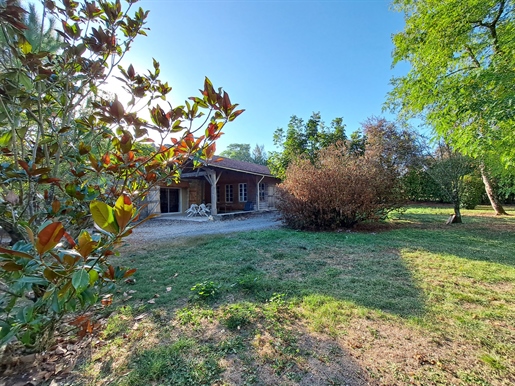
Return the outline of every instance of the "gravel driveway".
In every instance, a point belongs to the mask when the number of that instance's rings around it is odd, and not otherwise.
[[[196,236],[210,234],[221,234],[274,228],[278,228],[282,226],[279,216],[277,212],[266,212],[239,216],[230,219],[218,220],[211,220],[199,217],[191,218],[158,217],[150,220],[138,227],[134,229],[133,234],[124,239],[133,245],[162,241],[172,238],[179,238]]]

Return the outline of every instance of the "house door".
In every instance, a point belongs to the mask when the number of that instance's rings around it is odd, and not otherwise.
[[[267,203],[269,208],[275,208],[276,200],[276,186],[274,185],[269,185],[268,188]]]
[[[166,188],[160,188],[160,205],[161,213],[175,213],[179,212],[179,205],[180,189]]]

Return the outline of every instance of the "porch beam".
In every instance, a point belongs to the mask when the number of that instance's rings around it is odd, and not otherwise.
[[[200,171],[198,172],[193,172],[183,173],[181,174],[181,178],[198,177],[206,176],[208,174],[204,171]]]

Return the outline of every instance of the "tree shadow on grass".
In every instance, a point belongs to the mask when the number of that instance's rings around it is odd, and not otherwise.
[[[320,255],[316,260],[310,255],[299,255],[295,261],[271,261],[264,267],[259,267],[266,272],[260,279],[253,293],[259,296],[269,296],[271,292],[284,293],[289,296],[298,297],[313,295],[325,295],[338,300],[349,301],[361,306],[405,317],[418,316],[424,313],[424,294],[414,280],[410,271],[397,251],[382,251],[365,256],[355,255]]]
[[[380,229],[369,229],[364,232],[299,232],[283,229],[243,233],[231,235],[206,236],[170,245],[168,249],[157,248],[137,257],[126,263],[139,269],[135,276],[136,280],[134,299],[145,301],[154,299],[156,305],[174,304],[190,295],[192,286],[205,281],[212,281],[221,286],[222,291],[235,296],[265,302],[275,293],[283,293],[293,297],[300,297],[311,294],[321,294],[404,317],[418,316],[424,313],[425,305],[424,293],[415,279],[411,267],[401,254],[405,249],[438,255],[449,255],[470,260],[498,263],[515,266],[515,245],[511,240],[515,225],[511,220],[475,218],[468,216],[463,224],[447,226],[438,220],[416,222],[426,217],[418,215],[410,219],[411,223]],[[166,290],[171,285],[172,291]]]
[[[515,229],[515,223],[499,219],[494,223],[476,222],[480,219],[469,216],[463,224],[454,224],[450,226],[439,224],[429,227],[415,227],[407,229],[397,230],[378,235],[382,238],[394,241],[401,248],[421,250],[436,254],[452,255],[468,260],[502,264],[515,268],[515,244],[512,240]]]
[[[424,294],[415,281],[409,268],[400,255],[400,249],[382,245],[377,242],[377,235],[364,234],[295,232],[288,230],[273,230],[226,236],[212,236],[182,244],[178,247],[138,256],[130,259],[139,271],[135,275],[134,300],[153,301],[156,306],[177,303],[194,294],[189,289],[198,283],[212,282],[220,286],[220,298],[227,296],[266,303],[276,292],[299,298],[312,294],[326,295],[336,299],[354,302],[359,305],[405,317],[417,316],[424,312]],[[169,292],[165,290],[169,285],[173,289]]]

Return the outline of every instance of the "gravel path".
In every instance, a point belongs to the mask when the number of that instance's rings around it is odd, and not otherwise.
[[[171,238],[177,238],[190,237],[209,234],[221,234],[275,228],[281,227],[282,225],[277,212],[268,212],[264,213],[251,214],[224,220],[210,220],[206,218],[188,218],[160,217],[150,220],[138,227],[134,229],[133,234],[125,239],[132,245],[137,245],[146,243],[163,241]]]

